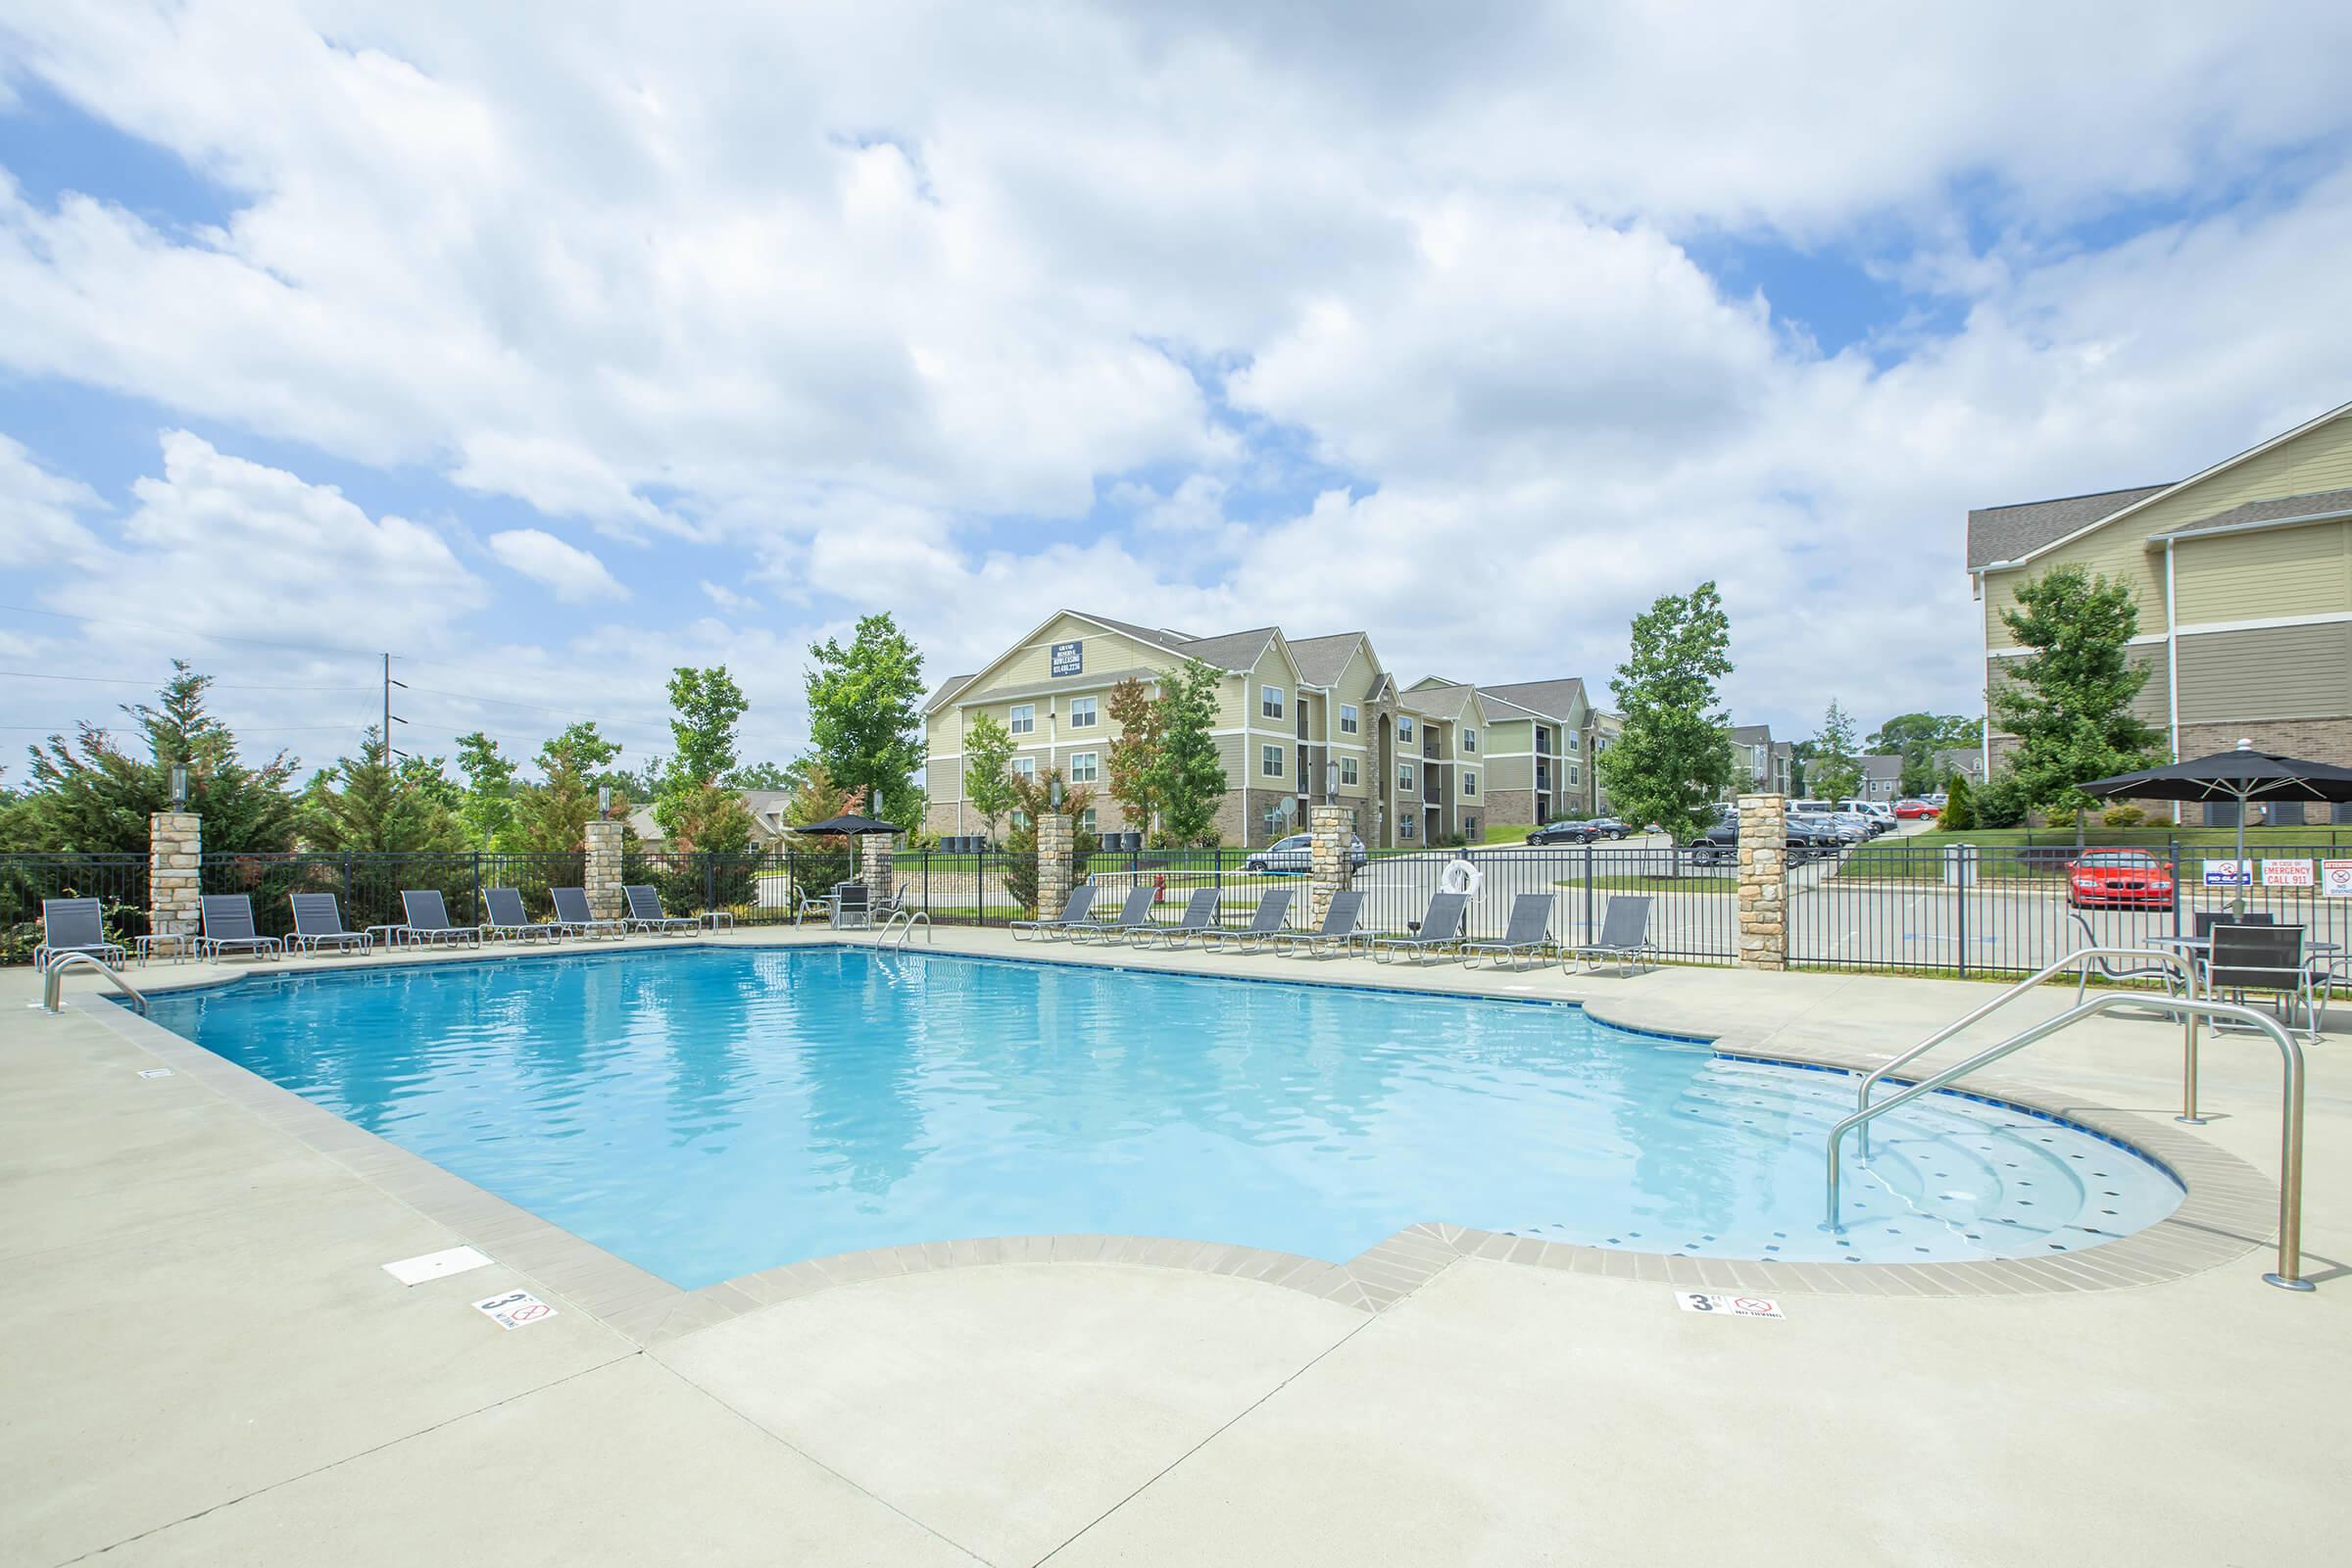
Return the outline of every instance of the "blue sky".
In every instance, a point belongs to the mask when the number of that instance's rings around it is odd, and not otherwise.
[[[221,678],[220,707],[259,740],[325,760],[369,712],[370,652],[389,648],[416,683],[414,750],[480,723],[524,752],[566,717],[596,716],[640,760],[662,746],[661,683],[672,663],[728,662],[752,693],[751,752],[797,753],[805,647],[879,608],[902,616],[940,676],[969,668],[1060,605],[1199,629],[1367,630],[1397,673],[1607,681],[1631,615],[1654,595],[1719,577],[1735,617],[1737,716],[1807,734],[1832,697],[1863,716],[1977,704],[1961,530],[1968,507],[2178,476],[2344,400],[2352,189],[2336,8],[2265,7],[2313,46],[2281,58],[2247,16],[2025,12],[1832,23],[1804,6],[1759,7],[1694,39],[1664,10],[1521,6],[1442,41],[1404,11],[1346,35],[1198,11],[1075,5],[991,20],[961,9],[747,8],[680,37],[629,7],[516,10],[502,26],[561,28],[564,50],[515,50],[454,3],[361,14],[216,3],[151,17],[0,5],[0,744],[103,713],[182,654]]]

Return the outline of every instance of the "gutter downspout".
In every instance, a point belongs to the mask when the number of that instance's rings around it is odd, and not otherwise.
[[[2168,538],[2165,549],[2166,568],[2167,660],[2169,722],[2172,758],[2176,763],[2180,760],[2180,711],[2178,685],[2178,642],[2176,554],[2174,542]],[[2177,828],[2182,820],[2182,803],[2176,800],[2173,804],[2173,822]]]
[[[1990,779],[1990,762],[1989,746],[1991,731],[1989,705],[1991,678],[1989,659],[1989,607],[1985,575],[1987,567],[1977,571],[1977,597],[1981,607],[1980,618],[1982,658],[1981,662],[1982,690],[1984,702],[1983,722],[1981,728],[1981,783],[1988,783]]]

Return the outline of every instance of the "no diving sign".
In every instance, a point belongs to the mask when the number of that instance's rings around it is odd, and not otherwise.
[[[505,1330],[513,1330],[556,1315],[555,1309],[526,1292],[514,1291],[472,1302],[474,1308],[498,1323]]]
[[[1759,1297],[1676,1291],[1675,1295],[1681,1310],[1726,1316],[1785,1319],[1786,1315],[1776,1300]]]

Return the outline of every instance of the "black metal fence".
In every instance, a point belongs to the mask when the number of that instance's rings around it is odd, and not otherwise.
[[[148,930],[149,858],[144,854],[105,855],[22,854],[0,856],[0,963],[28,963],[42,937],[41,905],[45,899],[98,898],[107,937],[127,946]]]

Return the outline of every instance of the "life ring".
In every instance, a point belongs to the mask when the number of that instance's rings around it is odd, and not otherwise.
[[[1476,895],[1483,885],[1484,873],[1466,858],[1458,858],[1447,863],[1441,877],[1441,890],[1449,894]]]

